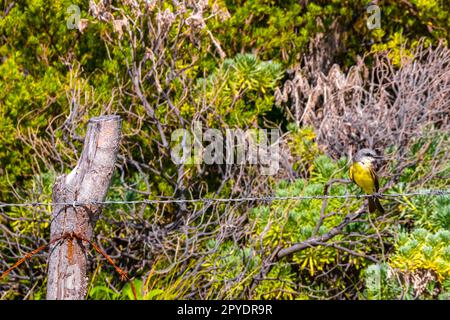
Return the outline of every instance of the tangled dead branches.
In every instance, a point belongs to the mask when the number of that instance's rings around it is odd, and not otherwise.
[[[394,146],[398,147],[396,157],[403,158],[414,138],[431,135],[437,130],[449,133],[450,72],[450,51],[443,43],[434,48],[420,44],[411,55],[405,56],[401,66],[394,66],[387,53],[377,54],[370,69],[362,58],[344,74],[337,65],[333,65],[326,75],[321,72],[318,66],[310,64],[316,60],[306,60],[305,67],[294,71],[292,78],[277,90],[276,98],[279,105],[284,105],[298,124],[312,126],[317,134],[318,141],[328,153],[336,158],[348,154],[353,154],[358,148],[363,146],[381,150]]]

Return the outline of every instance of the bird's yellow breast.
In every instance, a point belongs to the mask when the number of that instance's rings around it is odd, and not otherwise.
[[[374,179],[372,176],[370,166],[367,164],[359,162],[354,162],[350,168],[350,178],[358,185],[368,194],[375,193],[375,184]]]

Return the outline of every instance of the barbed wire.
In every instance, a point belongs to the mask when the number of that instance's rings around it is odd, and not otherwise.
[[[5,207],[25,207],[48,206],[59,206],[57,205],[67,206],[105,205],[120,204],[159,204],[182,203],[195,203],[202,202],[206,203],[219,202],[245,202],[258,201],[265,202],[272,201],[301,200],[313,200],[336,199],[363,198],[368,198],[374,196],[384,198],[406,197],[419,196],[442,196],[450,194],[450,190],[427,190],[429,191],[402,193],[386,193],[364,194],[356,195],[352,194],[342,195],[323,195],[301,196],[270,196],[254,197],[232,198],[208,198],[186,199],[150,199],[126,201],[127,200],[112,200],[92,202],[80,202],[76,201],[70,202],[39,202],[17,203],[8,203],[0,202],[0,208]]]

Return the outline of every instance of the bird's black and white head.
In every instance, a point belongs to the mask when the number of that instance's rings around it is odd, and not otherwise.
[[[366,148],[359,150],[356,154],[353,161],[358,162],[370,164],[376,160],[382,158],[382,156],[377,155],[377,154],[374,150]]]

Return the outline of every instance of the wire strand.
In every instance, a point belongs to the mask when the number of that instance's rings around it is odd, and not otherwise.
[[[194,203],[203,202],[207,203],[216,202],[231,202],[272,201],[301,200],[313,200],[336,199],[361,198],[366,198],[375,196],[385,198],[424,196],[442,196],[450,194],[450,190],[428,190],[430,191],[422,192],[396,193],[386,194],[387,193],[368,195],[369,194],[354,195],[350,194],[346,195],[325,195],[303,196],[274,196],[254,197],[232,198],[209,198],[187,199],[160,199],[138,200],[131,201],[119,200],[113,200],[93,202],[80,202],[76,201],[70,202],[40,202],[18,203],[8,203],[0,202],[0,208],[5,207],[25,207],[48,206],[56,206],[60,205],[65,206],[107,205],[118,204],[159,204],[182,203]]]

